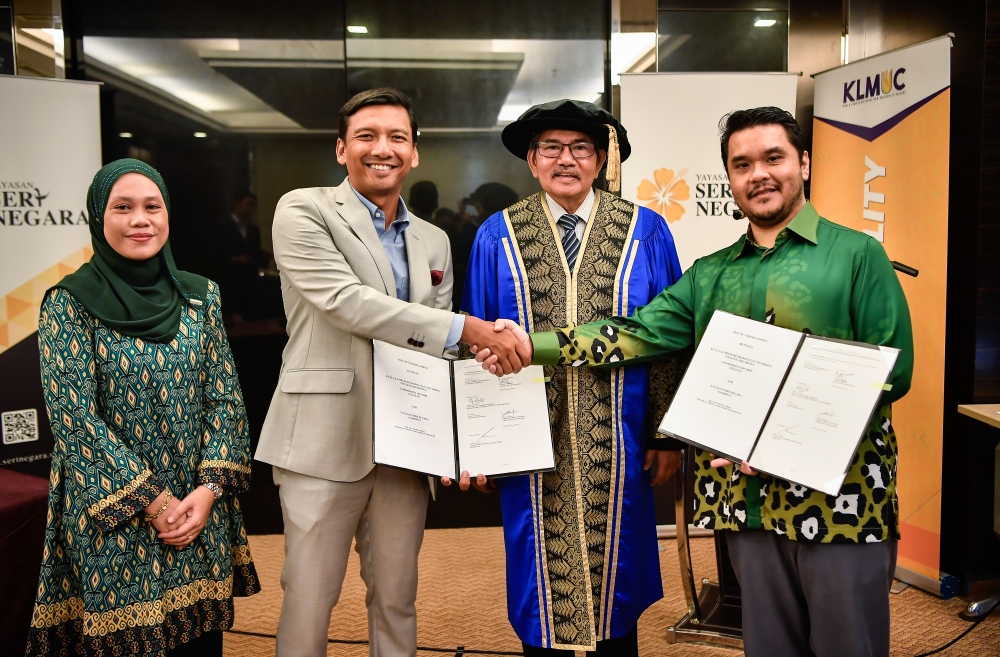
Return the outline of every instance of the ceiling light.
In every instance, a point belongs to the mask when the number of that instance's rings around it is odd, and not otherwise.
[[[757,27],[769,27],[775,25],[777,21],[773,19],[759,19],[753,24]]]
[[[348,33],[355,34],[367,34],[368,30],[366,26],[360,25],[348,25],[347,28]]]
[[[200,132],[195,132],[193,136],[197,138],[205,138],[207,137],[207,133],[198,131]]]
[[[121,132],[119,135],[120,138],[132,138],[132,133],[128,132]]]

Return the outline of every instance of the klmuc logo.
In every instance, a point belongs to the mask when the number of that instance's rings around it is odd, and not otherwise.
[[[843,105],[872,100],[880,96],[887,96],[896,92],[902,92],[906,86],[901,77],[906,73],[906,68],[899,68],[894,71],[891,69],[876,73],[874,76],[862,79],[857,79],[844,83],[843,98]]]
[[[32,183],[0,181],[0,226],[65,226],[84,225],[88,223],[86,213],[82,210],[77,211],[44,207],[49,195]]]

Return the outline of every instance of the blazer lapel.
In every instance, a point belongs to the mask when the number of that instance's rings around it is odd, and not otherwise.
[[[356,196],[347,179],[337,188],[336,200],[339,212],[369,251],[376,264],[382,279],[385,293],[396,298],[395,281],[389,260],[379,239],[369,212]]]
[[[410,302],[419,303],[425,305],[430,300],[432,291],[429,263],[419,230],[412,221],[403,233],[406,244],[409,274],[409,284]]]

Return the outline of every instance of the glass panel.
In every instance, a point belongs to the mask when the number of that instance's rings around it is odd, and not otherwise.
[[[761,10],[700,10],[696,11],[660,10],[658,14],[658,72],[787,71],[788,35],[788,12]]]
[[[377,86],[394,86],[407,92],[414,99],[414,110],[420,127],[419,146],[421,165],[411,173],[404,187],[404,198],[409,200],[409,190],[416,181],[433,181],[438,191],[437,207],[446,208],[479,221],[500,208],[476,207],[475,201],[464,203],[482,183],[501,183],[513,189],[519,199],[539,189],[526,164],[506,151],[499,139],[502,128],[534,104],[568,97],[600,103],[604,93],[604,40],[485,39],[377,39],[348,37],[347,44],[347,77],[348,95]],[[422,211],[433,214],[434,207]]]
[[[17,75],[56,78],[65,78],[64,37],[58,17],[32,16],[15,16],[15,32]]]

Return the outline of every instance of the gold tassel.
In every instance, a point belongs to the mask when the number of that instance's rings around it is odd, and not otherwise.
[[[607,186],[608,192],[620,196],[621,184],[621,165],[619,149],[619,145],[615,128],[609,124],[605,124],[608,129],[609,136],[606,174]]]

